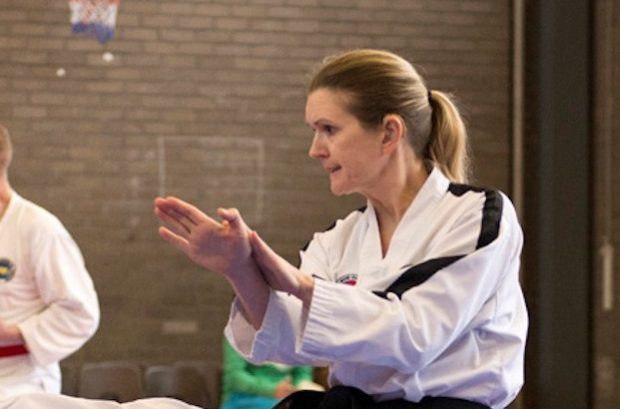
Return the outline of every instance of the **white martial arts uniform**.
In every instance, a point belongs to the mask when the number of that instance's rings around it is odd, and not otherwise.
[[[3,398],[0,398],[0,409],[122,409],[198,409],[198,407],[183,402],[179,400],[168,398],[151,398],[139,399],[131,402],[121,403],[111,401],[88,399],[74,397],[62,395],[54,395],[47,393],[26,393]]]
[[[29,354],[0,358],[0,398],[31,391],[42,391],[59,393],[61,388],[59,362],[82,346],[97,330],[99,319],[99,307],[96,293],[79,248],[59,220],[46,210],[12,192],[8,208],[0,220],[0,319],[10,324],[16,324],[20,328]]]
[[[372,205],[354,212],[327,231],[316,234],[302,254],[301,271],[317,277],[310,309],[304,311],[299,300],[284,293],[272,291],[262,327],[257,331],[247,322],[234,303],[225,335],[244,356],[254,362],[269,360],[293,364],[330,365],[330,385],[344,385],[358,388],[379,400],[402,399],[417,402],[425,396],[453,397],[483,403],[495,409],[506,407],[515,397],[523,384],[524,352],[528,322],[526,307],[519,282],[519,270],[522,234],[513,206],[503,193],[475,189],[451,183],[435,168],[404,215],[392,237],[388,251],[383,258],[377,220]]]

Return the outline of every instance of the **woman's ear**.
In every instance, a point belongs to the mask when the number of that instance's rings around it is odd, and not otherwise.
[[[405,136],[405,126],[404,122],[400,116],[395,114],[388,114],[383,119],[382,127],[383,131],[382,148],[385,153],[390,153],[396,149]]]

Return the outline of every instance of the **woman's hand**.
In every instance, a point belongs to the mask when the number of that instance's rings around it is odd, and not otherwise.
[[[164,225],[159,230],[160,236],[187,255],[193,261],[205,268],[231,278],[240,266],[246,266],[251,260],[251,248],[248,240],[249,230],[247,226],[236,209],[218,209],[218,215],[222,218],[221,222],[216,221],[195,207],[175,197],[167,197],[165,198],[156,198],[154,212]]]
[[[310,304],[314,287],[314,278],[302,272],[276,253],[253,231],[249,235],[249,239],[252,249],[252,255],[264,278],[272,289],[286,292],[295,296],[303,301],[305,306],[309,306]]]

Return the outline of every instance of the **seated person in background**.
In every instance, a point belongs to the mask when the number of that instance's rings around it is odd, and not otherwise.
[[[305,366],[293,367],[281,364],[267,363],[260,365],[254,365],[248,362],[232,348],[228,341],[224,339],[223,346],[223,360],[224,360],[221,409],[269,409],[276,405],[281,399],[296,391],[305,389],[322,390],[321,386],[313,382],[313,367]]]
[[[58,362],[76,351],[92,337],[98,327],[100,313],[97,295],[78,246],[60,221],[48,211],[20,196],[12,189],[8,175],[13,153],[9,131],[0,124],[0,399],[28,392],[61,393],[61,374]]]

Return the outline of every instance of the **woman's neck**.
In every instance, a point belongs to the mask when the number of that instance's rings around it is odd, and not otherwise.
[[[400,221],[424,184],[428,177],[429,171],[424,161],[414,158],[406,158],[406,161],[397,161],[397,163],[384,180],[389,180],[392,182],[382,184],[381,189],[374,195],[368,197],[375,210],[378,224],[381,236],[382,250],[384,257],[387,252],[393,234]]]

